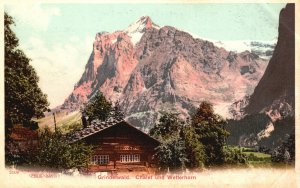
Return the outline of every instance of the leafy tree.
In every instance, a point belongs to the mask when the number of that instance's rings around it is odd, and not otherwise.
[[[206,157],[205,161],[205,165],[216,165],[224,163],[224,157],[223,146],[225,145],[225,141],[229,134],[225,129],[226,121],[220,116],[214,113],[213,106],[209,103],[204,101],[200,105],[196,112],[192,117],[191,125],[195,130],[195,132],[198,136],[198,141],[202,143],[204,147]]]
[[[67,169],[77,167],[75,168],[86,166],[90,159],[93,150],[91,146],[87,146],[84,144],[78,142],[71,144],[64,138],[61,132],[57,132],[53,133],[49,129],[45,129],[45,131],[41,134],[37,151],[36,156],[32,160],[37,164],[41,166]]]
[[[5,13],[4,18],[4,32],[5,54],[5,121],[6,127],[10,126],[14,123],[22,123],[30,121],[32,117],[42,117],[44,112],[46,111],[49,105],[47,101],[47,97],[41,90],[38,85],[39,79],[33,67],[29,64],[30,60],[24,53],[23,51],[18,48],[19,44],[18,39],[15,34],[11,29],[11,27],[14,23],[12,17]]]
[[[189,120],[185,123],[179,119],[177,114],[165,112],[161,112],[161,116],[158,123],[150,131],[150,135],[160,140],[161,144],[157,147],[155,156],[158,160],[161,168],[165,169],[169,167],[172,170],[186,167],[193,168],[201,168],[204,166],[221,165],[225,163],[228,164],[247,164],[247,156],[241,152],[243,151],[230,148],[225,146],[225,141],[229,134],[225,129],[227,122],[220,116],[214,113],[213,106],[207,102],[202,102],[197,110],[191,119],[191,123]]]
[[[160,113],[161,115],[158,124],[157,124],[150,130],[149,134],[155,138],[160,139],[158,140],[163,140],[167,139],[171,137],[178,137],[183,125],[183,121],[178,118],[178,114],[177,113],[173,113],[162,111]]]
[[[106,100],[106,99],[102,93],[101,92],[97,92],[94,97],[90,99],[90,100],[83,110],[83,114],[87,116],[89,122],[94,119],[105,120],[108,116],[112,109],[112,104]]]
[[[199,136],[195,133],[195,129],[191,127],[186,127],[184,131],[185,150],[186,155],[188,160],[186,166],[192,168],[200,168],[204,167],[205,160],[206,156],[203,144],[200,142],[199,141]]]
[[[187,160],[185,152],[185,143],[183,137],[182,138],[183,122],[178,118],[178,114],[167,112],[162,111],[159,121],[150,131],[150,135],[156,138],[161,141],[161,144],[156,148],[156,152],[154,156],[157,159],[162,170],[168,169],[173,170],[184,168]]]
[[[185,148],[184,141],[175,137],[163,141],[155,150],[156,150],[154,157],[157,159],[162,170],[170,169],[170,171],[184,168],[187,160],[185,152]]]

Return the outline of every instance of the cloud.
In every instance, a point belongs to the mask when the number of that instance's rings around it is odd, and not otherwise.
[[[10,4],[5,7],[5,9],[10,15],[14,17],[17,22],[23,22],[28,25],[37,30],[41,30],[43,31],[47,30],[47,29],[52,17],[60,15],[60,9],[55,7],[43,7],[39,4],[19,3],[21,4]]]
[[[29,38],[29,42],[25,44],[20,46],[27,56],[32,59],[31,64],[35,69],[40,79],[39,85],[45,94],[46,93],[48,95],[48,99],[50,103],[50,107],[54,107],[63,103],[66,98],[72,91],[75,84],[80,78],[84,70],[85,64],[87,63],[89,56],[92,51],[92,46],[93,38],[89,37],[81,38],[75,36],[71,36],[69,40],[64,43],[57,43],[50,46],[46,45],[44,41],[40,38],[34,37]],[[78,45],[78,41],[84,41],[80,44],[84,45]]]

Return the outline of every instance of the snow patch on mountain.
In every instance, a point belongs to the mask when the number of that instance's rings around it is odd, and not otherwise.
[[[110,41],[112,42],[110,43],[115,44],[113,43],[117,42],[117,38]]]
[[[191,32],[187,32],[190,33],[194,38],[198,39],[197,38],[208,41],[213,42],[214,45],[220,48],[223,48],[228,51],[232,51],[238,53],[245,52],[243,51],[248,51],[257,55],[261,58],[268,60],[272,57],[274,49],[277,43],[277,38],[272,40],[225,40],[223,41],[201,37]]]
[[[144,33],[142,32],[135,32],[137,33],[133,33],[127,34],[131,37],[131,41],[133,44],[134,45],[139,42]]]
[[[277,38],[276,40],[267,41],[263,41],[255,40],[257,41],[245,40],[228,41],[224,41],[208,40],[214,43],[214,45],[220,48],[223,48],[230,51],[239,52],[248,51],[254,53],[262,58],[266,59],[270,59],[272,56],[275,46],[277,42]]]
[[[137,42],[139,42],[144,33],[146,28],[150,28],[151,27],[156,29],[160,29],[160,26],[156,25],[158,24],[153,23],[149,16],[144,16],[132,24],[130,24],[128,28],[123,31],[127,34],[127,35],[131,37],[131,40],[134,46]]]
[[[188,33],[192,35],[194,39],[200,38],[198,39],[206,40],[212,42],[217,47],[226,49],[228,51],[232,51],[238,53],[246,51],[248,51],[257,55],[261,58],[268,60],[272,57],[275,46],[277,42],[277,38],[269,41],[265,40],[225,40],[223,41],[201,37],[191,32],[185,31]],[[151,18],[147,16],[143,16],[138,20],[134,23],[130,24],[128,28],[124,30],[124,34],[125,33],[130,37],[133,44],[134,45],[139,42],[144,33],[146,28],[152,28],[158,29],[162,28],[158,25],[152,22]]]

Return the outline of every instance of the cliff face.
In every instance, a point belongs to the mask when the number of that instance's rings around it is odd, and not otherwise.
[[[88,101],[97,90],[103,92],[107,99],[113,102],[119,101],[125,113],[127,120],[137,126],[141,126],[146,131],[157,119],[159,110],[171,110],[179,112],[185,117],[191,112],[204,100],[209,101],[214,105],[217,112],[226,117],[229,115],[228,107],[235,101],[251,94],[264,72],[268,62],[257,55],[248,51],[240,53],[230,52],[215,46],[212,42],[193,38],[190,34],[169,26],[159,27],[148,17],[143,17],[125,30],[112,33],[98,33],[93,44],[93,50],[81,79],[76,85],[72,93],[61,107],[70,110],[75,110]]]
[[[274,53],[270,61],[265,73],[255,89],[253,94],[250,98],[249,105],[245,109],[246,113],[250,114],[252,113],[264,111],[267,108],[271,107],[273,103],[279,100],[283,100],[286,102],[294,109],[295,105],[295,8],[294,4],[289,4],[280,12],[279,26],[278,30],[279,34],[277,46],[275,48]]]
[[[275,48],[274,53],[269,63],[263,76],[259,82],[252,95],[234,103],[232,110],[237,117],[238,120],[231,120],[228,128],[231,133],[230,137],[228,140],[229,144],[239,144],[244,146],[263,145],[271,148],[280,145],[286,134],[293,134],[295,130],[295,47],[295,4],[287,4],[287,6],[281,11],[279,19],[278,38],[278,42]]]

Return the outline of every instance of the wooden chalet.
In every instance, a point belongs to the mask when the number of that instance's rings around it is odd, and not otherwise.
[[[10,150],[18,153],[27,151],[28,150],[34,148],[36,148],[36,146],[38,142],[38,134],[37,130],[33,130],[20,124],[15,124],[17,125],[13,125],[13,127],[9,129],[10,135],[9,133],[10,142],[8,143],[6,143]]]
[[[151,137],[128,123],[122,118],[113,116],[109,118],[105,121],[93,120],[90,125],[84,127],[80,130],[69,136],[70,143],[73,143],[81,140],[86,143],[94,146],[94,152],[91,161],[87,168],[88,172],[111,172],[146,171],[153,170],[156,162],[153,158],[155,151],[154,149],[159,145],[159,141]]]

